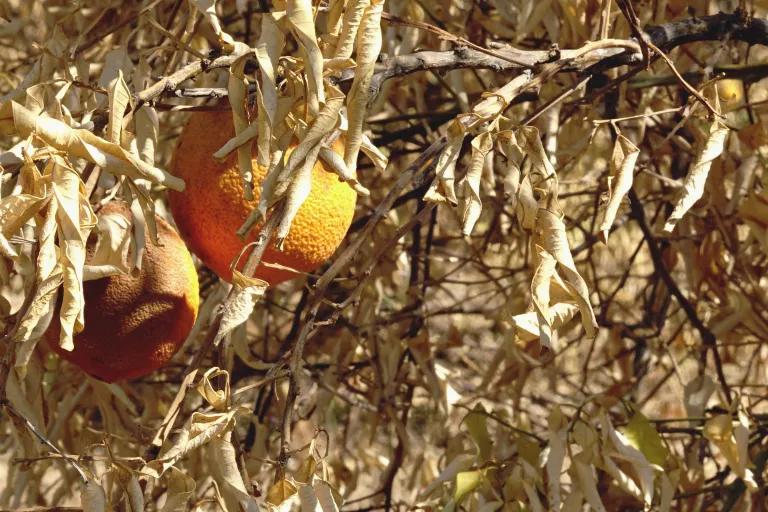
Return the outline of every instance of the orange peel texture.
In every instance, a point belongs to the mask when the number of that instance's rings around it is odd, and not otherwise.
[[[218,161],[211,156],[234,135],[231,111],[198,111],[192,113],[180,136],[171,166],[171,172],[185,181],[186,187],[183,192],[169,191],[169,204],[180,233],[192,251],[210,268],[224,280],[231,281],[230,265],[247,242],[253,242],[259,234],[260,224],[252,228],[244,242],[236,233],[253,208],[257,206],[266,169],[256,164],[255,140],[252,145],[254,180],[254,201],[245,201],[235,152],[223,161]],[[311,192],[297,213],[281,252],[271,241],[261,261],[280,265],[302,272],[312,272],[330,258],[343,240],[354,216],[357,193],[319,160],[313,168]],[[297,272],[269,267],[261,264],[254,275],[272,285],[301,276]],[[344,150],[338,142],[333,149],[340,153]]]

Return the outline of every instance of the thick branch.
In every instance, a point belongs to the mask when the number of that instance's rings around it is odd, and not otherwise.
[[[600,71],[610,68],[642,61],[641,51],[630,48],[635,40],[628,40],[626,47],[597,48],[590,51],[589,58],[581,58],[581,49],[523,50],[506,45],[492,44],[492,52],[486,52],[460,45],[448,51],[420,51],[409,54],[387,57],[378,65],[371,84],[372,91],[377,94],[382,83],[388,79],[422,71],[442,72],[463,68],[488,69],[498,72],[520,69],[536,68],[548,63],[559,62],[559,71],[569,72]],[[727,39],[755,44],[768,44],[768,20],[748,17],[740,11],[680,20],[656,26],[647,26],[645,31],[651,43],[667,51],[683,44],[700,41]],[[212,60],[195,60],[136,95],[140,102],[150,101],[162,95],[170,95],[196,97],[218,97],[227,96],[224,89],[195,90],[188,94],[175,92],[184,81],[193,78],[206,70],[229,67],[241,54],[220,56]],[[354,69],[346,70],[337,81],[339,83],[351,81],[354,75]]]
[[[439,72],[464,68],[490,69],[498,72],[526,68],[534,68],[553,61],[567,61],[560,71],[584,71],[595,66],[604,69],[642,61],[641,52],[618,48],[595,50],[588,60],[575,60],[578,50],[523,50],[507,46],[495,46],[494,52],[502,57],[497,57],[466,47],[460,47],[446,51],[423,51],[386,58],[376,71],[371,87],[378,91],[382,82],[390,78],[428,70]],[[699,41],[730,39],[755,44],[768,44],[768,19],[747,18],[741,11],[725,13],[697,18],[691,18],[655,26],[648,26],[645,30],[650,42],[662,49],[669,50],[683,44]],[[345,75],[342,80],[352,79]]]
[[[218,57],[213,60],[195,60],[181,68],[172,74],[163,78],[151,86],[138,93],[136,97],[140,104],[157,98],[163,94],[173,94],[181,83],[211,69],[223,68],[227,68],[244,55],[239,53],[235,54],[231,54]]]

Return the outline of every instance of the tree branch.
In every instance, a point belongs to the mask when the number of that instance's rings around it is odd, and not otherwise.
[[[561,50],[554,48],[547,50],[524,50],[505,45],[492,44],[496,57],[462,45],[447,51],[420,51],[405,55],[387,57],[378,68],[371,83],[372,89],[377,92],[385,80],[421,71],[443,72],[463,68],[488,69],[498,72],[537,67],[556,61],[566,61],[560,72],[580,72],[606,69],[623,65],[642,62],[642,52],[618,48],[599,49],[592,52],[590,60],[580,60],[576,58],[578,50]],[[729,39],[754,44],[768,44],[768,19],[748,18],[741,10],[733,13],[721,13],[716,15],[686,19],[645,28],[645,33],[652,44],[667,51],[675,47],[692,42]],[[354,73],[351,69],[343,75],[339,82],[351,80]]]

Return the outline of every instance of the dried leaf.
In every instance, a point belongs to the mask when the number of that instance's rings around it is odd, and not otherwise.
[[[301,512],[322,512],[322,509],[312,486],[304,484],[299,487],[298,494],[301,505]]]
[[[129,273],[132,269],[129,261],[129,254],[136,249],[136,244],[132,234],[133,223],[122,213],[118,211],[112,211],[98,215],[96,230],[98,236],[94,250],[88,262],[84,267],[83,279],[86,281],[123,273]]]
[[[157,478],[163,474],[189,452],[202,447],[210,441],[223,435],[233,429],[235,416],[243,412],[239,409],[233,409],[222,413],[206,413],[196,412],[192,414],[183,427],[176,438],[172,443],[164,445],[163,449],[158,457],[144,465],[140,473]]]
[[[455,457],[440,473],[437,478],[433,481],[423,490],[419,494],[419,499],[423,500],[431,494],[441,485],[446,482],[453,481],[459,473],[469,468],[473,463],[476,456],[471,454],[460,454]]]
[[[287,17],[294,29],[294,33],[299,44],[303,51],[307,82],[309,87],[307,101],[312,116],[319,111],[321,105],[326,102],[323,81],[323,57],[317,42],[312,5],[311,0],[286,0],[286,7]]]
[[[347,167],[352,175],[356,175],[358,153],[362,144],[363,126],[371,91],[370,86],[374,71],[374,66],[382,48],[381,19],[385,0],[371,0],[370,5],[366,8],[357,34],[356,53],[356,67],[353,82],[347,97],[347,108],[348,126],[345,143],[344,159]]]
[[[388,158],[381,149],[375,146],[367,135],[363,132],[361,147],[360,148],[367,157],[372,161],[377,172],[384,172],[388,164]]]
[[[461,123],[457,121],[452,121],[448,128],[447,139],[446,145],[440,154],[437,161],[435,172],[436,176],[429,189],[424,196],[424,201],[435,202],[446,202],[453,206],[457,206],[458,204],[454,188],[455,178],[455,168],[463,142],[465,134],[465,130]]]
[[[558,193],[558,179],[554,168],[543,146],[538,129],[532,126],[526,126],[518,129],[517,138],[521,148],[531,160],[531,169],[530,178],[533,189],[539,193],[539,205],[544,208],[552,208],[557,206],[552,201],[556,201]]]
[[[554,257],[560,267],[566,281],[572,288],[573,296],[580,308],[582,321],[588,337],[595,337],[597,328],[597,322],[589,300],[589,291],[583,278],[577,270],[571,254],[567,238],[565,226],[561,218],[552,211],[542,208],[538,212],[536,228],[536,235],[537,243]]]
[[[214,343],[217,344],[229,333],[249,318],[255,305],[264,294],[269,284],[259,279],[247,277],[237,270],[233,270],[233,276],[232,280],[234,288],[229,297],[224,304],[221,323],[217,334]]]
[[[598,229],[603,242],[607,243],[610,230],[615,220],[620,204],[632,186],[634,168],[639,155],[639,149],[627,138],[623,135],[619,134],[616,140],[611,161],[611,175],[608,179],[609,198],[602,212],[602,220]]]
[[[50,317],[54,314],[56,293],[63,282],[61,271],[52,273],[35,287],[35,294],[21,321],[17,330],[14,334],[13,340],[20,344],[17,350],[14,365],[19,376],[23,378],[26,373],[26,366],[39,339],[48,326]]]
[[[536,250],[539,263],[533,277],[531,286],[532,300],[537,317],[538,329],[540,336],[540,345],[544,350],[546,354],[551,354],[557,349],[553,346],[552,331],[552,323],[553,319],[549,308],[550,304],[550,290],[552,281],[557,279],[556,268],[556,262],[552,255],[537,245]]]
[[[9,102],[0,105],[0,133],[5,134],[15,133],[24,138],[34,135],[55,149],[66,152],[71,157],[83,158],[110,172],[136,179],[145,179],[160,184],[181,192],[184,188],[183,181],[142,161],[118,145],[98,137],[88,130],[71,128],[61,121],[48,117],[38,116],[17,103]]]
[[[74,349],[73,336],[84,328],[84,302],[82,284],[86,252],[86,243],[89,233],[96,223],[96,218],[84,194],[84,186],[77,173],[63,159],[53,158],[51,166],[53,196],[56,203],[56,220],[58,227],[59,263],[62,267],[64,284],[60,315],[61,330],[60,339],[60,346],[66,350]]]
[[[189,501],[194,497],[196,485],[194,480],[175,467],[171,467],[165,477],[167,481],[167,494],[165,503],[160,512],[187,512]]]
[[[728,132],[728,128],[717,120],[711,125],[709,135],[702,150],[696,157],[690,168],[683,185],[683,193],[677,202],[664,227],[664,231],[671,232],[677,223],[702,196],[712,162],[722,154]]]
[[[106,512],[107,508],[107,500],[105,492],[101,485],[93,481],[84,482],[80,487],[80,491],[81,505],[84,512]]]
[[[494,119],[503,113],[515,97],[517,97],[523,89],[527,87],[534,75],[528,70],[525,70],[502,87],[490,93],[485,93],[483,99],[473,107],[471,113],[461,118],[467,128],[472,128],[480,123]]]
[[[463,190],[462,207],[462,233],[465,237],[470,235],[482,211],[482,202],[480,196],[480,187],[485,159],[493,145],[493,140],[490,133],[484,132],[473,139],[471,143],[472,148],[472,152],[469,165],[466,176],[459,183],[459,187]]]
[[[317,500],[323,512],[339,512],[340,508],[343,504],[342,496],[327,482],[321,479],[317,478],[314,481],[313,486]]]
[[[342,24],[341,32],[339,36],[333,57],[342,59],[351,57],[357,36],[358,30],[366,10],[370,4],[370,0],[350,0],[346,2]]]
[[[707,375],[699,375],[687,384],[684,389],[684,397],[683,399],[687,414],[691,418],[699,418],[703,417],[708,401],[716,389],[716,385],[712,379]]]
[[[541,334],[540,329],[540,323],[538,317],[538,312],[528,312],[512,316],[512,321],[515,328],[515,332],[521,341],[526,342],[532,341],[540,338]],[[551,306],[549,309],[552,329],[558,329],[566,324],[575,317],[579,310],[578,306],[574,304],[565,302],[561,302]]]
[[[320,149],[319,156],[330,170],[334,171],[342,181],[349,183],[352,188],[359,194],[365,196],[369,196],[371,192],[359,182],[353,173],[348,169],[342,156],[332,149],[323,145]]]
[[[209,467],[227,506],[227,510],[231,512],[257,512],[259,508],[253,497],[248,494],[236,462],[235,451],[228,434],[225,438],[216,438],[211,441],[206,448],[208,453]]]
[[[571,472],[578,489],[583,493],[586,500],[592,510],[599,512],[605,512],[606,509],[602,502],[597,487],[597,480],[594,468],[582,460],[581,456],[574,456],[572,460]]]
[[[566,454],[567,424],[560,408],[556,405],[549,414],[549,424],[547,438],[548,444],[545,452],[542,452],[542,457],[545,461],[545,466],[548,478],[547,493],[547,497],[551,510],[559,510],[561,503],[560,476],[562,471]]]
[[[226,47],[234,44],[234,40],[231,35],[225,32],[222,27],[219,19],[216,13],[216,0],[191,0],[191,2],[205,17],[211,26],[214,32],[219,39],[219,43]]]
[[[305,160],[296,173],[287,189],[285,205],[282,216],[275,232],[274,241],[276,247],[282,251],[285,240],[288,236],[292,222],[301,207],[309,196],[311,191],[313,181],[312,176],[313,169],[319,155],[321,149],[321,145],[317,143],[308,153]]]
[[[232,112],[235,137],[241,136],[243,132],[249,129],[250,125],[246,109],[248,81],[245,76],[245,65],[252,53],[247,45],[238,42],[234,44],[234,52],[241,56],[231,65],[228,80],[228,96]],[[253,200],[253,174],[251,150],[249,145],[244,144],[237,147],[238,167],[243,183],[244,197],[248,201]]]
[[[751,470],[747,467],[750,463],[748,451],[749,439],[749,424],[746,415],[740,412],[735,427],[729,414],[720,414],[707,420],[704,426],[703,433],[706,438],[717,447],[722,456],[726,459],[727,463],[737,476],[743,481],[750,492],[755,492],[758,488]]]
[[[279,58],[285,44],[285,36],[279,25],[283,17],[281,13],[274,12],[262,14],[261,25],[261,33],[255,47],[255,54],[259,67],[261,81],[258,85],[257,92],[258,110],[257,114],[258,140],[257,163],[264,167],[269,167],[269,158],[272,152],[270,148],[271,138],[277,122],[278,96],[276,72]]]
[[[605,461],[610,454],[629,462],[640,482],[641,497],[648,511],[653,503],[655,490],[654,485],[654,470],[663,471],[660,467],[653,468],[643,453],[632,445],[623,434],[615,429],[608,418],[607,414],[603,413],[600,418],[603,429],[603,436],[611,443],[617,452],[612,453],[608,452],[605,456]]]
[[[273,505],[278,506],[290,498],[298,492],[297,486],[285,478],[274,483],[269,489],[266,496],[267,502]]]
[[[126,110],[130,105],[131,101],[131,93],[124,79],[122,70],[118,70],[118,75],[110,84],[108,88],[108,99],[109,117],[107,129],[108,139],[111,142],[120,145],[124,119]]]

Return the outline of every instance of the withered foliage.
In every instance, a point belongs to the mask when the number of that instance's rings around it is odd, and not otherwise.
[[[246,510],[358,511],[444,507],[448,510],[765,510],[768,415],[768,195],[766,191],[768,2],[761,0],[519,0],[250,0],[158,0],[124,1],[2,0],[0,17],[0,510]],[[54,313],[61,318],[60,346],[70,349],[84,321],[83,281],[136,269],[145,244],[158,243],[154,219],[167,216],[165,190],[185,187],[166,171],[186,110],[229,109],[237,135],[211,156],[238,160],[246,198],[254,193],[251,147],[269,173],[251,217],[230,229],[244,235],[258,225],[262,236],[240,256],[247,263],[228,285],[200,266],[202,300],[198,323],[172,364],[142,379],[111,385],[89,377],[38,342]],[[318,273],[271,288],[252,276],[268,244],[280,246],[312,184],[309,171],[319,158],[359,195],[357,214],[344,244]],[[116,196],[131,202],[135,224],[93,212]],[[85,244],[92,233],[100,235],[99,249],[86,265]],[[328,149],[343,136],[343,156]]]

